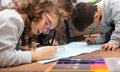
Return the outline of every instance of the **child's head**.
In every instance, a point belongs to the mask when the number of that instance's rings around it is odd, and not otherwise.
[[[24,0],[26,1],[26,5],[24,1],[23,5],[24,5],[23,7],[21,2],[21,8],[19,5],[19,8],[17,10],[21,13],[25,13],[27,15],[28,19],[29,20],[31,25],[31,29],[34,34],[38,34],[46,32],[47,30],[55,28],[55,27],[57,24],[59,16],[59,13],[55,5],[52,1],[46,1],[42,2],[39,0]]]
[[[97,11],[97,6],[89,3],[81,3],[83,2],[79,3],[73,8],[72,15],[71,14],[72,21],[75,27],[78,31],[82,31],[89,26],[94,22],[94,18],[95,14]]]
[[[33,33],[36,34],[45,33],[49,31],[49,29],[51,29],[55,28],[58,23],[59,18],[59,14],[60,15],[58,10],[57,9],[55,4],[51,1],[46,1],[48,0],[41,2],[41,0],[23,0],[26,2],[20,2],[17,8],[16,8],[19,13],[22,14],[26,14],[27,16],[27,20],[25,22],[25,28],[21,38],[22,40],[23,41],[24,41],[23,45],[27,45],[31,43],[31,41],[35,40],[35,38],[33,38]],[[25,42],[26,41],[28,42]]]
[[[66,19],[68,19],[69,14],[71,14],[73,6],[72,1],[70,0],[50,0],[52,1],[56,4],[58,11],[59,9],[60,14],[61,18],[60,16],[59,24],[57,25],[57,29],[56,38],[55,38],[58,42],[60,44],[65,44],[66,40],[65,42],[66,39],[64,38],[66,38],[65,33],[65,25],[63,21]],[[49,35],[48,34],[46,38],[48,38],[46,39],[52,38],[53,32],[52,30],[51,33]]]
[[[55,4],[58,6],[59,10],[63,15],[62,16],[64,20],[65,18],[66,20],[67,16],[68,18],[71,13],[73,8],[73,4],[71,0],[54,0]]]

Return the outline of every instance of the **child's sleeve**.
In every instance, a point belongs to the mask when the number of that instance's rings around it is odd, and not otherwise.
[[[0,0],[0,3],[1,7],[14,7],[15,5],[13,2],[13,0]]]
[[[0,14],[0,67],[14,66],[26,63],[31,63],[31,56],[32,56],[30,51],[17,51],[15,48],[17,47],[18,41],[21,35],[24,28],[24,27],[23,23],[24,24],[21,19],[22,18],[17,18],[20,16],[8,15],[4,15]]]
[[[115,29],[112,34],[109,42],[107,42],[113,44],[117,47],[119,47],[120,45],[120,21],[118,19],[116,24],[115,22]]]
[[[113,44],[117,47],[119,47],[120,45],[120,15],[119,13],[119,18],[116,18],[116,23],[114,23],[115,25],[115,29],[112,34],[109,42],[107,42]]]
[[[95,38],[96,42],[96,44],[103,44],[105,41],[104,37],[105,35],[106,34],[102,33]]]
[[[117,47],[119,47],[120,45],[120,1],[118,0],[116,1],[111,2],[115,5],[111,5],[110,3],[110,6],[114,9],[110,10],[112,11],[111,14],[112,12],[111,16],[114,21],[115,26],[115,30],[113,32],[111,36],[111,38],[109,42],[109,43],[113,44]]]

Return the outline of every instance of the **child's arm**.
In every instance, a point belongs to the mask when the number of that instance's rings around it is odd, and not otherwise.
[[[102,48],[107,49],[111,48],[114,49],[114,46],[115,48],[119,48],[120,47],[120,7],[119,7],[120,6],[120,1],[117,2],[117,1],[114,1],[112,0],[110,2],[107,6],[106,8],[109,8],[110,11],[112,12],[109,12],[108,15],[110,15],[111,19],[109,18],[108,19],[110,19],[110,20],[107,20],[107,21],[111,21],[112,20],[112,24],[114,24],[115,25],[115,30],[113,32],[112,35],[111,34],[110,41],[107,44],[105,44],[105,46],[103,46]],[[112,5],[113,3],[114,2],[114,5]],[[105,9],[108,10],[108,9]],[[111,11],[112,10],[112,11]],[[106,19],[107,19],[107,18]]]

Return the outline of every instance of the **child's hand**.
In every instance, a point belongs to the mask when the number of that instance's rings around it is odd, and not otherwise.
[[[117,48],[115,45],[108,43],[104,44],[103,44],[100,49],[100,50],[105,51],[116,50]]]
[[[90,37],[86,38],[85,41],[86,41],[88,45],[96,44],[96,42],[94,38]]]
[[[57,51],[57,50],[56,46],[51,46],[47,48],[43,48],[43,49],[39,51],[39,55],[40,59],[46,59],[53,58],[55,55]]]

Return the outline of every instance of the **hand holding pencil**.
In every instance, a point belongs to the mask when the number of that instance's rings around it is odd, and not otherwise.
[[[90,37],[86,38],[85,41],[86,41],[88,45],[96,44],[96,42],[94,38]]]
[[[84,40],[86,41],[88,45],[96,44],[96,43],[95,39],[91,37],[91,35],[94,31],[95,29],[94,25],[90,28],[89,29],[89,37],[88,37]]]
[[[54,31],[54,33],[51,40],[50,39],[50,44],[51,46],[56,44],[57,41],[55,40],[57,31],[59,29],[55,28]]]
[[[51,40],[50,41],[50,45],[53,46],[60,46],[60,47],[63,51],[64,49],[63,45],[59,45],[59,42],[55,40],[56,36],[56,34],[58,30],[56,27],[54,30],[54,33]]]

